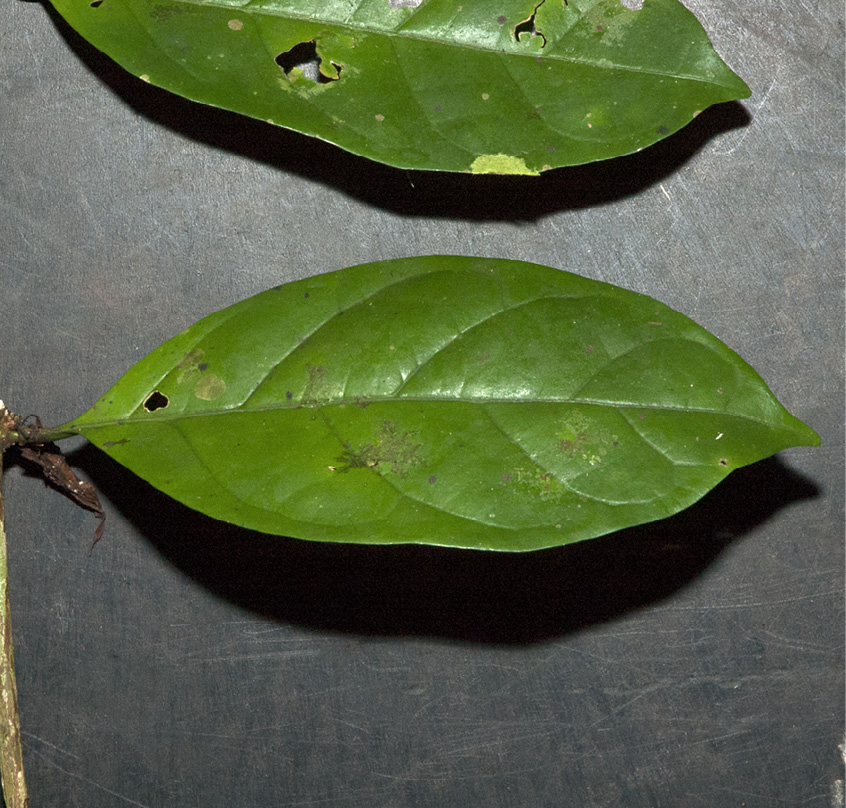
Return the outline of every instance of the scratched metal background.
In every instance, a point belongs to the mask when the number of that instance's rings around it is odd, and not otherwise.
[[[26,760],[33,807],[327,806],[373,808],[457,806],[842,807],[843,677],[843,271],[844,267],[843,6],[838,1],[753,3],[689,0],[724,57],[755,91],[750,101],[709,110],[682,133],[636,157],[530,179],[446,177],[389,170],[302,137],[175,99],[130,77],[85,44],[40,3],[12,0],[0,15],[0,395],[15,409],[57,424],[86,408],[134,361],[200,316],[277,283],[360,262],[435,252],[496,255],[550,264],[651,294],[692,316],[751,361],[789,408],[823,434],[823,448],[794,450],[732,476],[704,501],[676,519],[570,548],[517,557],[416,548],[336,548],[250,534],[194,517],[80,444],[72,460],[103,492],[108,514],[106,538],[91,552],[94,519],[14,466],[6,477],[15,635]]]

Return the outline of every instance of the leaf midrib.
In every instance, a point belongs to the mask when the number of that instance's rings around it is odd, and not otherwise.
[[[686,407],[658,404],[579,398],[538,397],[523,399],[497,397],[471,398],[412,396],[375,396],[367,397],[356,396],[321,401],[282,402],[246,407],[242,405],[192,412],[138,414],[138,407],[127,415],[101,421],[87,421],[80,427],[75,426],[73,421],[61,426],[57,430],[69,429],[78,434],[84,435],[86,430],[119,425],[171,423],[198,417],[223,417],[234,414],[248,414],[279,411],[318,410],[324,407],[345,406],[365,408],[372,404],[435,403],[461,403],[484,407],[490,404],[565,404],[606,407],[614,409],[635,409],[654,411],[719,415],[747,420],[771,428],[779,428],[772,422],[743,413],[734,413],[711,408]]]

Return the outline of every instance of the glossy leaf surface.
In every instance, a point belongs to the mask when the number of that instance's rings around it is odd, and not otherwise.
[[[363,265],[283,285],[204,318],[139,362],[89,411],[60,429],[81,434],[152,484],[186,504],[211,516],[261,531],[319,540],[383,543],[413,542],[503,550],[528,550],[580,540],[673,514],[695,501],[733,470],[793,445],[818,444],[818,436],[781,406],[757,374],[729,348],[684,316],[645,296],[548,267],[506,260],[431,256]]]
[[[710,105],[748,96],[748,87],[719,59],[697,19],[676,0],[645,0],[642,9],[631,9],[614,0],[475,0],[461,4],[445,0],[58,0],[51,2],[79,33],[138,77],[189,98],[320,137],[360,155],[403,168],[525,174],[632,153],[678,130]]]

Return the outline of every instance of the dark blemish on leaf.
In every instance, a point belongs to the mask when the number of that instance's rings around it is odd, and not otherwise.
[[[310,296],[311,295],[307,292],[305,292],[304,297],[306,299],[308,299]]]
[[[148,412],[152,412],[166,408],[169,404],[169,398],[158,391],[153,391],[144,402],[143,406]]]
[[[662,136],[667,136],[665,135],[669,134],[669,129],[665,126],[661,125],[656,130],[658,134]]]
[[[434,484],[438,478],[434,474],[429,476],[428,481],[430,484]]]
[[[107,448],[115,446],[127,444],[130,442],[128,438],[124,438],[119,440],[113,441],[107,441],[102,444],[102,448]]]
[[[286,398],[287,400],[291,400],[293,398],[293,394],[292,391],[286,391]]]
[[[92,8],[99,8],[102,3],[103,0],[91,0],[93,1],[88,4]]]
[[[210,363],[206,362],[202,362],[197,365],[197,369],[201,372],[205,372],[208,368]]]
[[[584,433],[579,433],[575,437],[575,439],[564,439],[559,441],[559,450],[571,456],[584,451],[587,441],[587,435]]]
[[[637,414],[637,418],[639,419],[643,419],[645,418],[645,414],[641,412]]]
[[[719,461],[719,465],[723,466],[727,466],[728,464],[728,460],[725,458],[721,458]]]
[[[586,345],[585,352],[588,354],[592,353],[594,351],[594,347],[592,345],[588,345],[587,347]]]
[[[199,348],[194,348],[186,354],[176,367],[178,369],[183,370],[197,367],[199,362],[204,358],[204,351]]]
[[[497,22],[500,24],[504,24],[507,20],[506,16],[502,15],[501,15],[497,18]]]
[[[306,368],[308,376],[308,381],[310,385],[315,384],[321,381],[325,374],[325,367],[322,365],[315,365],[307,364]]]
[[[291,81],[296,81],[300,76],[293,71],[298,70],[301,75],[316,84],[324,84],[336,81],[340,78],[341,66],[333,62],[327,67],[317,52],[315,41],[311,41],[299,43],[288,51],[280,53],[275,57],[274,61]]]
[[[434,111],[439,112],[437,111],[441,111],[442,107],[441,105],[437,105],[434,107]]]
[[[612,442],[612,446],[616,447],[619,446],[619,442],[615,440],[615,441]]]
[[[554,146],[551,146],[547,147],[547,152],[553,153],[554,151],[555,153],[555,148]]]
[[[596,27],[596,31],[598,32],[602,32],[604,31],[604,27],[601,25],[597,25]]]

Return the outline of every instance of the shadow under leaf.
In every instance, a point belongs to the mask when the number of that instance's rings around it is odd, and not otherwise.
[[[772,458],[736,471],[695,505],[672,517],[565,547],[527,553],[497,553],[412,545],[380,546],[310,542],[254,532],[206,517],[158,491],[87,443],[68,458],[94,481],[100,491],[167,560],[207,590],[265,617],[322,630],[371,636],[425,636],[484,643],[523,644],[554,639],[665,599],[700,575],[730,542],[767,521],[779,508],[819,495],[815,485]]]

